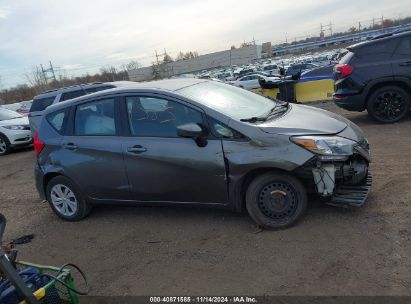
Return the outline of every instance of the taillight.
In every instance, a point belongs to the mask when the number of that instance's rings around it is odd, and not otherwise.
[[[353,71],[353,67],[349,65],[345,64],[337,64],[334,69],[335,73],[336,73],[338,78],[341,79],[343,79],[350,75]]]
[[[37,157],[40,154],[43,149],[45,145],[45,143],[38,138],[38,133],[36,133],[33,140],[34,144],[34,149]]]

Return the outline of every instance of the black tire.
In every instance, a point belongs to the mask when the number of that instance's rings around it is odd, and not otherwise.
[[[307,196],[305,188],[298,179],[290,175],[283,173],[278,173],[270,172],[257,177],[249,184],[246,194],[246,207],[249,214],[254,221],[261,226],[267,229],[279,229],[288,227],[296,223],[305,212],[307,205]]]
[[[46,189],[46,193],[47,199],[52,209],[56,214],[56,215],[65,220],[70,221],[78,221],[86,217],[90,213],[91,209],[91,205],[86,201],[84,197],[78,189],[78,187],[69,179],[63,176],[58,176],[51,179],[47,185]],[[59,187],[60,185],[69,189],[73,193],[77,203],[76,205],[77,207],[73,214],[66,215],[61,211],[53,204],[52,195],[53,187]],[[53,192],[54,197],[57,192]],[[69,209],[72,211],[74,209]]]
[[[7,137],[1,134],[0,135],[0,146],[4,148],[0,149],[0,156],[6,155],[6,154],[10,153],[11,149],[11,146],[9,141]]]
[[[371,118],[378,122],[383,123],[393,123],[398,121],[405,117],[408,113],[410,109],[411,105],[410,97],[408,93],[403,89],[399,87],[395,86],[386,86],[376,90],[376,91],[371,94],[367,101],[367,111]]]

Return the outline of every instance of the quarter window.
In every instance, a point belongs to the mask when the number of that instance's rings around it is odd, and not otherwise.
[[[140,97],[134,96],[132,97],[126,97],[128,119],[130,127],[130,131],[133,136],[146,137],[177,137],[177,126],[189,123],[203,124],[202,114],[198,111],[176,102],[160,98],[148,97]]]
[[[64,111],[60,111],[52,113],[47,116],[47,120],[50,124],[58,133],[62,134],[63,132],[63,124],[66,113],[66,110],[62,110]]]
[[[52,104],[55,98],[55,96],[51,97],[34,99],[34,100],[30,109],[30,112],[41,111],[42,111]]]
[[[110,98],[80,105],[77,107],[75,119],[75,135],[99,136],[103,135],[110,136],[116,134],[115,122],[114,109],[114,99]]]
[[[87,93],[86,91],[82,90],[75,90],[77,91],[66,92],[68,93],[63,93],[61,100],[62,101],[63,101],[75,98],[86,95]]]

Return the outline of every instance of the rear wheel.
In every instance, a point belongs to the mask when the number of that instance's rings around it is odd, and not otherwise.
[[[367,110],[369,115],[375,120],[382,123],[393,123],[398,121],[408,114],[411,104],[410,97],[406,91],[399,87],[395,86],[387,86],[376,90],[369,98],[367,104]]]
[[[0,156],[5,155],[9,153],[11,149],[11,146],[9,141],[7,137],[3,135],[0,134]]]
[[[91,206],[86,201],[83,196],[77,188],[75,184],[69,179],[63,176],[57,176],[50,180],[50,181],[47,185],[46,191],[47,199],[51,207],[56,214],[61,218],[68,221],[77,221],[82,219],[88,215],[91,210]]]
[[[268,173],[257,177],[252,181],[247,190],[246,195],[246,205],[248,212],[253,220],[261,226],[267,229],[273,229],[284,228],[292,225],[302,216],[306,209],[307,203],[307,197],[305,188],[298,179],[290,175],[282,173]]]

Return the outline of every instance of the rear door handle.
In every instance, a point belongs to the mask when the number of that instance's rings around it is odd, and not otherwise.
[[[68,144],[64,144],[63,147],[66,149],[71,150],[75,150],[79,147],[77,146],[72,143],[66,143]]]
[[[411,61],[406,61],[408,62],[402,63],[401,62],[400,66],[411,66]]]
[[[143,147],[139,145],[135,145],[137,146],[129,147],[127,149],[128,152],[137,154],[142,153],[147,151],[147,148]]]

